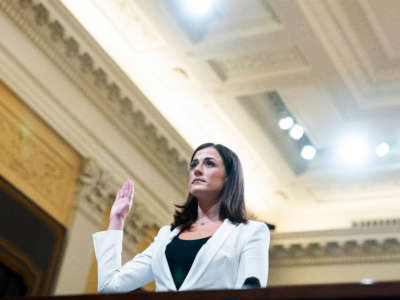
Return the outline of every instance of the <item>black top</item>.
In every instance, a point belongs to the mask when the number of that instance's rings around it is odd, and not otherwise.
[[[200,239],[192,240],[184,240],[180,239],[178,235],[167,245],[165,253],[173,280],[178,291],[188,273],[199,250],[207,241],[210,237]]]

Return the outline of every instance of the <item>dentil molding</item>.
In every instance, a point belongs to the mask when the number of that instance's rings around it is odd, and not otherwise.
[[[271,235],[270,256],[270,261],[271,267],[307,265],[336,264],[365,263],[400,261],[400,227],[398,223],[389,220],[380,222],[369,223],[368,227],[360,226],[345,229],[299,232],[277,233]]]

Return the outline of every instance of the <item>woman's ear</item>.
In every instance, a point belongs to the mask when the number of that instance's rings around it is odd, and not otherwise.
[[[226,183],[229,177],[227,175],[224,180],[224,183]]]

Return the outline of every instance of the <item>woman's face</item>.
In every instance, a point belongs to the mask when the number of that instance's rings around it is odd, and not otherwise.
[[[197,151],[190,164],[189,185],[189,192],[198,199],[209,198],[218,198],[221,191],[227,179],[225,168],[223,161],[217,150],[213,147],[209,147]]]

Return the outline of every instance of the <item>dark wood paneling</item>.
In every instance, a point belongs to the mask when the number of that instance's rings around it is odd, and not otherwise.
[[[28,288],[28,295],[49,295],[51,290],[51,286],[56,275],[56,269],[60,258],[65,235],[65,228],[27,198],[4,179],[0,177],[0,261],[9,268],[24,278],[24,281]]]

